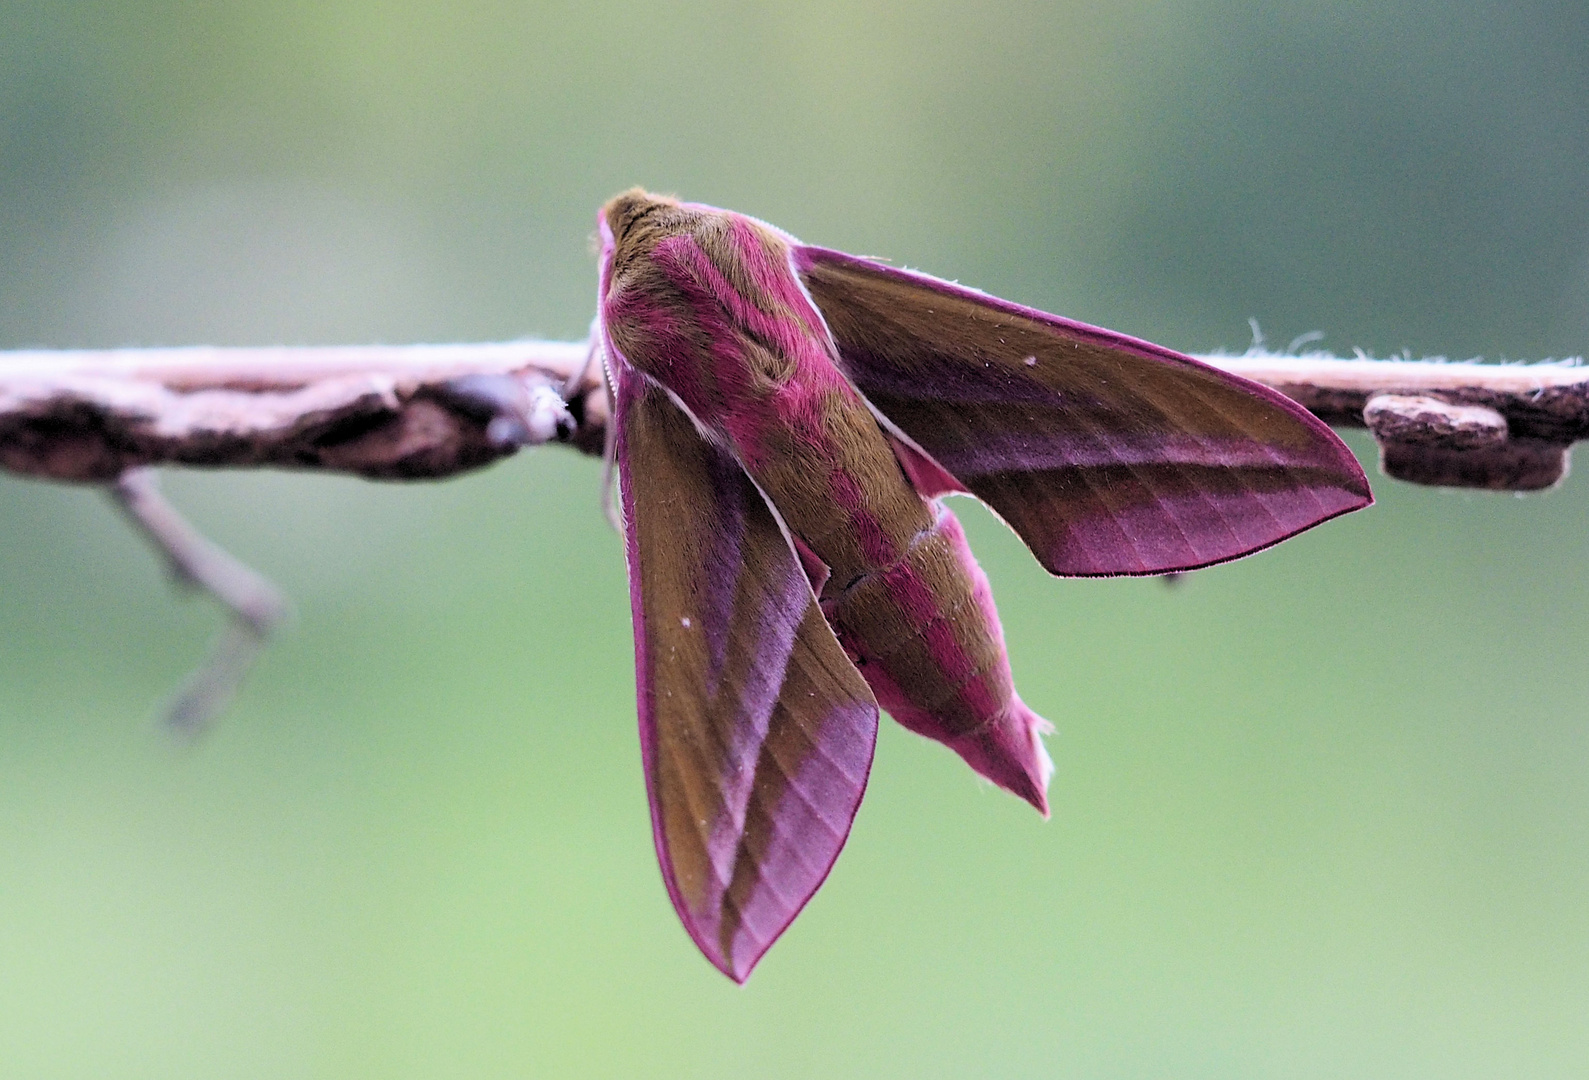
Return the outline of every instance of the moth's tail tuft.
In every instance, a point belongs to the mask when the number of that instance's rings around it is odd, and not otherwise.
[[[973,732],[946,741],[973,769],[992,782],[1028,802],[1046,818],[1049,814],[1046,792],[1054,767],[1040,737],[1052,731],[1052,726],[1017,698],[1012,696],[1009,706],[997,718]]]

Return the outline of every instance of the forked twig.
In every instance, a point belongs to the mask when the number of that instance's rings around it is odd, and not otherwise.
[[[230,702],[275,629],[288,618],[291,606],[283,594],[269,581],[199,533],[160,492],[156,473],[147,467],[128,470],[108,487],[113,500],[164,558],[171,576],[181,585],[207,593],[225,607],[232,617],[204,664],[196,670],[168,708],[166,720],[175,731],[190,738],[201,734]]]

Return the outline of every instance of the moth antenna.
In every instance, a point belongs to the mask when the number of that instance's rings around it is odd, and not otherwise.
[[[613,430],[609,427],[604,452],[604,460],[601,503],[603,511],[613,529],[621,534],[623,527],[622,518],[614,497],[615,483],[615,462],[614,458],[615,438],[609,433]]]
[[[614,496],[616,461],[616,391],[607,365],[603,362],[601,367],[610,405],[608,418],[604,431],[602,489],[601,503],[603,511],[613,529],[621,534],[623,530],[622,519]],[[593,355],[599,355],[599,350],[593,350]]]
[[[1248,353],[1259,353],[1265,345],[1265,338],[1258,321],[1256,317],[1249,317],[1248,322],[1251,330],[1252,338]]]

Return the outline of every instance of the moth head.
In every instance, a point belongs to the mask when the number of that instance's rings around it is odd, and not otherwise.
[[[604,255],[611,254],[620,258],[635,251],[648,249],[658,240],[675,231],[692,215],[676,198],[652,194],[637,186],[614,197],[603,206],[598,219]]]
[[[648,264],[653,250],[659,242],[671,235],[688,230],[699,215],[699,211],[671,197],[654,195],[637,186],[609,200],[598,213],[598,228],[602,244],[601,259],[600,296],[604,301],[614,283],[627,280],[635,270]]]

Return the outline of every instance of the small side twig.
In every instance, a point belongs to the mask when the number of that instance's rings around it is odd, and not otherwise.
[[[156,475],[150,468],[127,470],[108,488],[113,501],[162,555],[173,578],[183,586],[205,592],[225,607],[232,618],[205,663],[192,675],[167,712],[167,721],[175,731],[190,738],[203,732],[227,706],[274,631],[291,613],[287,599],[273,584],[199,533],[160,492]]]

